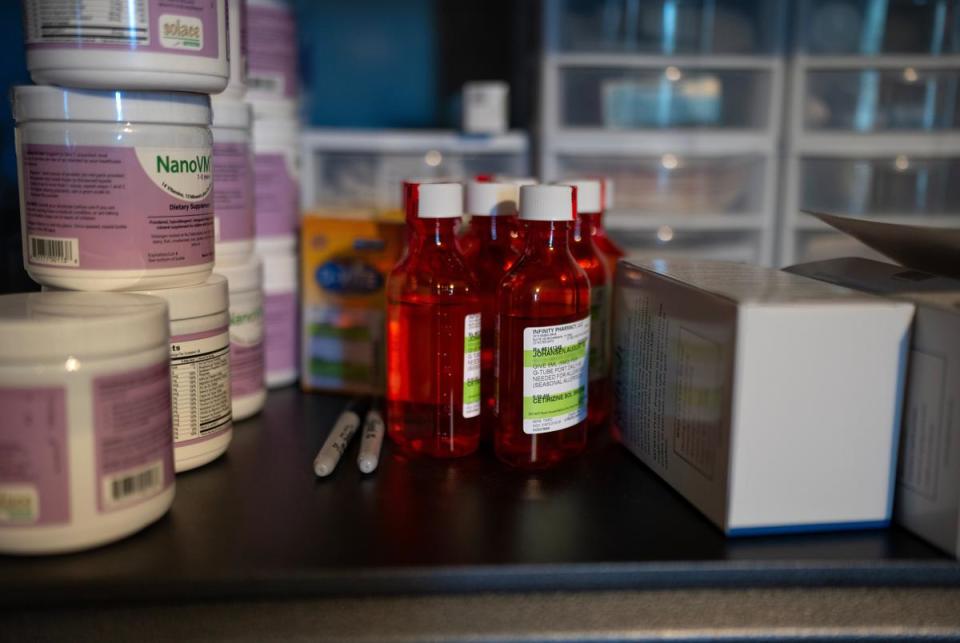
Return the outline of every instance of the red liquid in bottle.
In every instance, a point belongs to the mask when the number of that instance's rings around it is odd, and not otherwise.
[[[425,218],[421,208],[408,255],[389,275],[387,286],[387,404],[389,435],[404,452],[442,457],[456,457],[471,454],[478,446],[481,425],[480,372],[480,342],[481,308],[475,280],[455,244],[455,229],[460,217]],[[420,185],[418,197],[421,205],[434,188],[456,188],[455,207],[462,212],[462,192],[458,184]]]
[[[491,440],[496,425],[495,408],[496,397],[495,350],[496,319],[498,308],[499,283],[521,255],[515,244],[519,222],[516,212],[517,190],[515,186],[487,182],[482,185],[468,184],[467,209],[472,218],[458,242],[468,266],[476,277],[482,308],[481,390],[483,398],[482,423],[482,439]],[[491,214],[491,210],[499,208],[513,214]]]
[[[533,186],[521,188],[521,203],[525,243],[524,253],[500,284],[500,310],[498,321],[497,415],[499,420],[494,441],[497,458],[510,465],[527,469],[546,468],[578,454],[585,448],[587,437],[587,348],[589,341],[590,290],[588,278],[569,252],[569,230],[575,209],[573,189],[561,186]],[[561,201],[560,196],[567,200],[566,208],[549,216],[568,220],[526,220],[536,216],[545,218],[551,202]],[[563,190],[542,199],[532,190]]]

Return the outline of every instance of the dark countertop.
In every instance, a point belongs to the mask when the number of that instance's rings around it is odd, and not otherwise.
[[[387,440],[379,471],[365,477],[356,469],[356,440],[331,478],[316,480],[310,463],[346,398],[304,394],[290,388],[271,393],[263,414],[236,426],[234,442],[225,458],[178,477],[176,502],[167,517],[129,539],[88,552],[53,557],[21,558],[0,556],[0,599],[6,607],[111,602],[216,600],[447,593],[611,590],[622,591],[831,587],[960,587],[960,565],[901,529],[831,534],[728,539],[623,448],[607,439],[597,439],[586,455],[565,467],[534,476],[503,468],[488,451],[459,461],[408,460],[392,451]]]

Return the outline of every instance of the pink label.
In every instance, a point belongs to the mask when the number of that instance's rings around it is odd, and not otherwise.
[[[232,397],[241,397],[253,394],[263,389],[264,385],[264,348],[262,343],[247,346],[231,342],[230,349],[231,391]]]
[[[286,160],[283,154],[259,153],[254,156],[255,190],[256,229],[257,236],[284,236],[294,234],[297,226],[298,214],[298,204],[296,184],[288,169]]]
[[[298,357],[298,309],[296,293],[281,293],[265,295],[264,307],[266,346],[265,366],[268,373],[289,371],[296,368]]]
[[[174,483],[174,468],[173,464],[170,373],[168,361],[134,371],[98,377],[93,382],[94,432],[96,457],[98,510],[103,513],[125,508],[142,502],[168,489]]]
[[[214,209],[217,222],[218,241],[237,241],[254,239],[255,225],[253,193],[253,173],[251,155],[249,145],[242,143],[214,143],[213,147]]]
[[[24,4],[24,17],[27,49],[81,49],[126,50],[217,58],[219,54],[219,30],[217,0],[133,0],[92,2],[88,0],[27,0]]]
[[[3,415],[0,425],[0,527],[34,526],[68,523],[70,519],[69,466],[66,413],[66,396],[63,388],[0,388],[0,405]]]
[[[26,144],[22,150],[22,191],[24,196],[26,227],[25,252],[28,264],[87,269],[156,269],[203,265],[213,261],[213,203],[209,148],[136,148]]]
[[[250,90],[273,94],[287,98],[296,98],[298,91],[297,66],[297,35],[292,13],[289,8],[257,6],[249,6],[246,11],[247,29],[246,28],[248,70],[247,85]]]

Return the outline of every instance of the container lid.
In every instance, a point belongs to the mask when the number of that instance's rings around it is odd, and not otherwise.
[[[268,292],[282,292],[295,291],[297,287],[298,267],[298,255],[291,253],[271,253],[260,255],[263,263],[264,290]]]
[[[593,179],[570,179],[559,184],[577,188],[577,203],[578,213],[597,213],[603,211],[603,189],[601,180]]]
[[[603,210],[606,211],[612,208],[615,202],[614,197],[614,181],[610,178],[604,178],[603,181],[603,203],[602,201]]]
[[[202,284],[182,287],[144,291],[138,291],[138,294],[148,295],[164,299],[167,303],[171,321],[200,317],[217,314],[227,311],[229,306],[229,299],[227,281],[222,275],[213,274]]]
[[[575,218],[576,206],[576,196],[574,187],[562,185],[535,185],[520,187],[520,218],[526,220],[553,221],[571,221]]]
[[[42,292],[0,296],[0,361],[44,361],[77,358],[89,358],[128,354],[169,344],[167,305],[162,299],[138,294],[106,292]]]
[[[294,147],[299,147],[299,123],[294,120],[258,120],[255,115],[252,126],[253,140],[255,145],[282,145]]]
[[[155,123],[189,125],[209,125],[211,121],[210,98],[204,94],[177,92],[113,91],[70,89],[51,86],[25,86],[13,87],[13,114],[17,122],[44,120]]]
[[[465,212],[472,215],[483,216],[514,215],[518,214],[519,186],[512,183],[502,183],[470,181],[466,186]]]
[[[251,106],[254,118],[258,121],[262,120],[271,121],[298,121],[298,102],[286,99],[248,99]]]
[[[212,123],[214,127],[219,127],[249,129],[252,123],[252,113],[249,104],[242,100],[216,95],[211,97],[211,104],[213,112],[213,119]]]
[[[257,237],[255,240],[255,247],[256,251],[264,260],[268,254],[285,254],[296,253],[296,237],[292,235],[285,235],[283,236]]]
[[[456,218],[463,215],[463,189],[460,183],[426,183],[419,186],[418,195],[418,205],[417,214],[418,218]]]
[[[229,292],[232,293],[262,289],[263,280],[262,263],[259,257],[254,254],[246,262],[226,264],[218,261],[214,267],[214,273],[221,275],[227,279]]]

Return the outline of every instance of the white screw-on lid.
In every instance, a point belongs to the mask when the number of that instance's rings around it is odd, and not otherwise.
[[[561,182],[560,184],[577,188],[577,205],[578,213],[594,213],[603,211],[602,202],[602,185],[600,180],[590,179],[574,179]]]
[[[213,274],[202,284],[175,288],[138,291],[138,294],[147,295],[163,299],[167,302],[171,321],[175,321],[217,314],[227,311],[229,306],[229,301],[227,279],[221,275]]]
[[[287,99],[255,99],[253,98],[248,100],[251,106],[254,118],[258,121],[291,121],[296,122],[298,119],[298,102]]]
[[[611,209],[614,204],[614,181],[610,178],[605,178],[603,181],[603,201],[602,205],[604,211]]]
[[[216,95],[210,97],[213,114],[212,127],[249,129],[252,123],[252,113],[249,104],[242,100]]]
[[[534,185],[520,187],[520,218],[526,220],[553,221],[572,221],[575,217],[575,207],[574,188],[563,185]]]
[[[505,175],[494,175],[495,182],[508,183],[518,186],[535,185],[540,181],[533,177],[516,177]]]
[[[518,214],[519,186],[511,183],[500,183],[471,181],[466,186],[466,200],[465,213],[472,215],[485,216],[514,215]]]
[[[221,275],[227,279],[229,292],[234,293],[256,290],[262,290],[263,282],[262,261],[255,253],[246,261],[242,263],[230,264],[216,263],[214,267],[214,273]]]
[[[167,305],[163,300],[138,294],[105,292],[42,292],[0,296],[0,363],[16,362],[37,363],[42,361],[104,357],[130,354],[160,346],[166,347],[169,342]]]
[[[417,214],[418,218],[455,218],[463,215],[463,189],[460,183],[426,183],[420,185],[418,191],[418,209]]]
[[[295,292],[297,288],[299,262],[296,253],[289,252],[287,253],[265,253],[261,254],[263,265],[263,273],[264,279],[263,286],[266,293],[274,293]]]
[[[59,120],[105,122],[155,123],[185,125],[209,125],[211,121],[210,98],[204,94],[177,92],[114,91],[69,89],[51,86],[18,86],[13,89],[13,112],[16,122],[26,122],[38,120]]]

